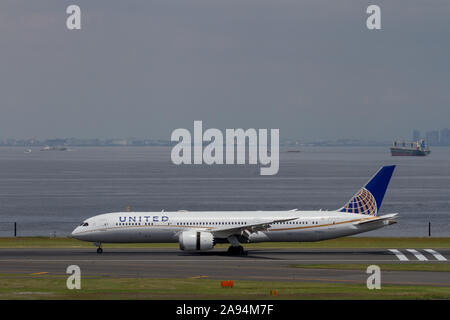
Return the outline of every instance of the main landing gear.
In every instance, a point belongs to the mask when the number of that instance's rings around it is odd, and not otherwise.
[[[240,246],[230,246],[228,249],[227,253],[230,255],[246,255],[246,252],[245,252],[243,247],[239,245]]]
[[[246,253],[235,235],[232,235],[227,238],[229,242],[231,245],[228,249],[227,253],[230,255],[246,255]]]
[[[97,250],[97,254],[99,254],[103,253],[103,249],[101,247],[101,243],[96,243],[98,242],[94,243],[94,245],[98,247]]]

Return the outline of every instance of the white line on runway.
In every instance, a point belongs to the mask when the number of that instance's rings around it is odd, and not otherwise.
[[[367,263],[376,262],[383,261],[381,262],[398,261],[391,259],[367,260],[359,259],[335,259],[337,260],[329,259],[325,260],[319,259],[298,259],[288,260],[284,259],[276,260],[246,259],[226,259],[218,260],[186,259],[181,259],[147,260],[135,260],[121,259],[117,260],[95,259],[85,259],[81,260],[75,259],[58,259],[54,260],[42,259],[6,259],[4,260],[0,260],[0,264],[3,262],[126,262],[170,262],[236,262],[240,263],[245,262],[350,262],[363,262]]]
[[[408,261],[409,259],[398,250],[396,249],[390,249],[388,250],[395,254],[400,261]]]
[[[406,250],[414,254],[417,259],[421,261],[427,261],[428,259],[423,255],[416,250],[414,249],[408,249]]]
[[[447,259],[443,256],[434,250],[432,249],[423,249],[427,252],[433,255],[437,260],[442,261],[447,261]]]

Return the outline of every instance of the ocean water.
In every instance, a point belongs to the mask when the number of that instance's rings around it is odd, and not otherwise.
[[[260,176],[260,165],[189,165],[175,166],[170,159],[171,147],[78,147],[71,151],[41,151],[37,148],[27,155],[21,147],[0,147],[0,236],[13,236],[16,221],[18,236],[42,235],[47,236],[65,236],[84,219],[97,214],[126,210],[128,205],[132,211],[209,210],[288,210],[296,208],[303,210],[325,209],[332,210],[340,207],[383,165],[393,164],[397,166],[381,208],[381,213],[399,213],[398,224],[364,234],[362,236],[427,236],[430,221],[432,236],[450,236],[450,148],[434,147],[429,157],[391,157],[387,147],[301,147],[299,153],[291,153],[281,150],[279,174],[272,176]]]

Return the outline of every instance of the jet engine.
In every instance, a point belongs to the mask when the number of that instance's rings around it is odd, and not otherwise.
[[[208,232],[192,231],[184,231],[179,236],[179,244],[181,250],[190,251],[196,251],[209,250],[214,247],[214,239],[212,234]]]

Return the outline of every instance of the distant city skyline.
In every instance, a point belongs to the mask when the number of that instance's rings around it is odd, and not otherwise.
[[[179,142],[168,139],[136,138],[134,137],[112,138],[78,138],[72,137],[70,138],[62,138],[40,139],[31,138],[27,139],[0,139],[0,146],[19,146],[23,147],[44,146],[172,146]],[[304,146],[308,145],[313,146],[384,146],[391,145],[393,141],[397,141],[400,139],[378,140],[354,139],[341,138],[335,139],[311,139],[289,138],[280,138],[280,146]],[[429,145],[435,145],[450,146],[450,129],[445,128],[440,131],[445,133],[445,135],[439,135],[439,131],[431,131],[426,133],[438,133],[436,142],[425,139]],[[415,129],[413,132],[413,141],[417,141],[423,137],[414,135],[421,132]],[[401,139],[400,140],[408,141],[411,139]],[[209,144],[205,140],[204,145]]]
[[[89,138],[82,138],[72,137],[68,138],[58,137],[56,138],[27,138],[23,139],[13,138],[0,139],[0,146],[5,145],[31,146],[35,145],[39,146],[48,145],[54,146],[61,145],[67,145],[88,146],[95,145],[99,146],[104,145],[133,145],[137,146],[154,145],[173,145],[169,137],[165,139],[154,138],[148,137],[144,138],[130,137],[117,137],[101,138],[97,137]],[[307,144],[328,145],[383,145],[388,144],[392,141],[401,140],[411,140],[407,138],[377,139],[332,138],[316,139],[303,139],[299,137],[280,137],[280,142],[285,145]],[[429,146],[450,146],[450,129],[446,128],[426,130],[424,135],[422,130],[416,128],[412,130],[412,141],[417,141],[423,138]]]
[[[413,130],[413,141],[417,141],[420,139],[424,139],[428,145],[433,146],[441,145],[442,146],[450,146],[450,129],[448,128],[443,128],[439,130],[436,129],[432,130],[425,131],[425,135],[422,135],[420,130],[416,129]]]

